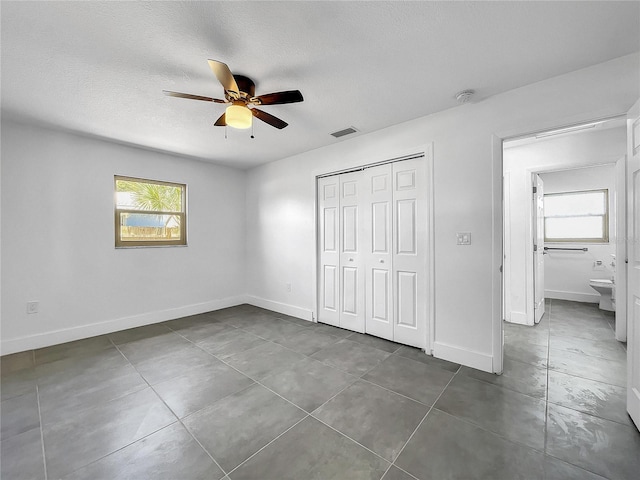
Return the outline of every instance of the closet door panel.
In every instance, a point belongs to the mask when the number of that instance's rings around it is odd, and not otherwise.
[[[398,255],[417,255],[417,233],[416,202],[415,198],[396,201],[397,237],[397,251]]]
[[[398,310],[397,313],[397,325],[413,328],[417,328],[417,305],[418,301],[417,290],[417,276],[415,272],[397,271],[396,288],[396,294]]]
[[[389,324],[390,320],[389,316],[391,312],[389,295],[390,289],[390,283],[389,272],[386,268],[385,270],[373,268],[371,278],[371,291],[372,295],[370,316],[374,320]]]
[[[426,348],[427,302],[429,294],[427,272],[428,246],[427,225],[427,191],[426,164],[424,158],[420,158],[393,163],[393,196],[394,208],[393,237],[394,317],[393,333],[394,341],[422,348]]]
[[[364,298],[365,294],[364,289],[365,284],[362,251],[362,183],[362,177],[361,172],[345,173],[338,176],[340,187],[340,216],[339,220],[340,230],[340,253],[339,258],[341,274],[339,326],[353,331],[364,332],[365,306]]]
[[[318,259],[319,263],[318,300],[318,321],[337,326],[339,325],[340,307],[339,248],[340,243],[339,226],[339,182],[337,177],[318,178],[318,214],[319,224]]]
[[[387,164],[365,169],[363,173],[365,190],[363,193],[365,214],[364,226],[366,237],[364,244],[365,251],[366,285],[366,312],[365,329],[366,333],[387,339],[393,340],[392,263],[392,186],[393,182],[391,164]]]

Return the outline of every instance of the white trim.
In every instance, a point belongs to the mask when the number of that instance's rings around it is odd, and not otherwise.
[[[512,311],[509,315],[510,318],[509,323],[513,323],[523,325],[529,325],[527,321],[527,313],[525,312],[518,312]]]
[[[525,309],[527,317],[527,325],[531,326],[535,325],[535,275],[534,252],[534,216],[536,213],[533,208],[533,197],[534,199],[533,189],[536,185],[535,176],[538,173],[536,168],[526,168],[528,183],[527,187],[528,191],[527,214],[528,223],[526,225],[525,251],[527,252],[525,256],[525,283],[526,287],[525,296],[526,298]]]
[[[428,228],[427,235],[429,244],[429,248],[427,262],[428,288],[429,299],[427,325],[425,331],[427,337],[425,341],[425,351],[433,355],[435,336],[435,301],[436,297],[435,292],[435,214],[434,205],[435,193],[434,170],[434,145],[431,141],[423,150],[426,163],[427,161],[426,170],[428,191],[426,195],[428,220],[427,227]]]
[[[510,190],[511,180],[510,171],[503,174],[503,206],[504,211],[503,218],[503,284],[502,282],[503,312],[504,316],[503,320],[507,321],[511,321],[511,279],[512,275],[511,248],[511,201]],[[496,159],[497,151],[494,154],[494,162]],[[497,353],[494,350],[494,355]]]
[[[434,357],[439,358],[470,367],[487,372],[493,373],[493,357],[490,355],[436,341],[434,344]]]
[[[503,346],[502,323],[505,313],[503,298],[504,271],[505,257],[504,234],[504,202],[503,159],[503,140],[495,135],[492,135],[492,151],[493,155],[492,164],[492,258],[491,267],[493,275],[491,275],[492,291],[492,317],[494,321],[492,328],[492,339],[491,356],[492,364],[489,371],[500,374],[503,369]]]
[[[305,320],[312,321],[312,310],[296,306],[274,301],[251,295],[245,295],[246,303],[269,310]]]
[[[626,261],[627,257],[627,211],[626,182],[627,156],[623,155],[615,164],[615,187],[614,198],[616,214],[615,224],[616,254],[615,265],[615,282],[616,286],[615,297],[615,336],[618,341],[627,342],[627,323],[628,319],[627,304],[627,265]]]
[[[233,297],[205,302],[169,309],[125,317],[64,329],[57,330],[5,340],[0,343],[0,349],[1,355],[5,355],[45,347],[133,328],[207,312],[238,305],[245,303],[245,296],[241,295]]]
[[[318,176],[313,176],[314,188],[313,212],[314,230],[314,261],[312,267],[312,297],[314,300],[313,307],[316,310],[311,312],[311,321],[317,323],[318,312],[320,311],[320,297],[318,277],[318,265],[320,261],[320,245],[319,232],[318,201],[319,192],[318,189]]]
[[[545,290],[545,297],[547,298],[573,301],[587,303],[594,303],[598,304],[600,301],[600,294],[596,293],[592,294],[583,293],[579,292],[574,292],[554,290]]]

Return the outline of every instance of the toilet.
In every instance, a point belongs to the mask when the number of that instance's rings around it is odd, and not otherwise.
[[[602,310],[611,311],[615,311],[612,301],[612,294],[614,285],[612,280],[604,279],[590,279],[589,285],[600,294],[600,299],[599,308]]]

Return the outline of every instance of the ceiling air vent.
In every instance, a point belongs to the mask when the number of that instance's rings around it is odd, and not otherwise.
[[[358,132],[358,130],[354,127],[348,127],[348,128],[338,131],[332,133],[330,134],[336,138],[339,138],[344,136]]]

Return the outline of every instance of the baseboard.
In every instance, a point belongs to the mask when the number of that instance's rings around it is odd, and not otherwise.
[[[434,348],[433,353],[435,357],[487,372],[492,373],[493,365],[493,356],[469,350],[435,341],[434,344]]]
[[[312,314],[313,314],[312,310],[266,299],[250,295],[245,295],[245,303],[287,315],[310,321],[313,321]]]
[[[518,312],[512,311],[510,314],[510,318],[507,322],[512,323],[523,325],[532,325],[527,321],[527,317],[526,312]]]
[[[545,297],[547,298],[564,300],[580,302],[587,303],[600,303],[600,295],[597,293],[592,294],[588,293],[572,292],[552,290],[545,290]]]
[[[229,307],[246,303],[245,295],[231,297],[159,311],[152,312],[115,319],[91,324],[5,340],[0,343],[0,354],[5,355],[45,347],[96,336],[136,327],[147,325]]]

